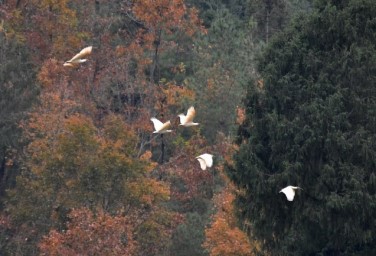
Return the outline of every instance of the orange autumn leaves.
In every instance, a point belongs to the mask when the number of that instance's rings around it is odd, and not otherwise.
[[[96,214],[85,208],[80,209],[73,209],[69,215],[70,221],[67,226],[67,230],[62,232],[54,230],[50,231],[49,235],[45,237],[39,245],[42,255],[48,255],[52,256],[63,255],[69,256],[72,255],[134,255],[137,243],[132,236],[133,228],[129,219],[124,216],[112,216],[102,211]]]
[[[233,202],[235,198],[233,189],[230,185],[223,190],[220,194],[216,195],[214,199],[218,212],[213,216],[211,225],[205,231],[206,239],[203,246],[209,251],[210,256],[220,256],[224,255],[229,256],[248,256],[257,255],[252,252],[258,249],[257,243],[252,244],[245,233],[238,228],[235,215]]]
[[[136,255],[140,247],[134,237],[135,230],[157,207],[158,203],[169,199],[169,187],[164,182],[156,180],[149,176],[149,169],[153,164],[146,155],[141,159],[134,156],[134,149],[138,139],[121,118],[115,115],[109,115],[103,122],[102,127],[96,127],[89,118],[79,114],[75,114],[61,120],[59,133],[53,137],[49,136],[35,137],[29,148],[32,152],[29,165],[34,177],[38,177],[33,184],[50,192],[53,186],[54,192],[44,195],[52,201],[56,208],[63,207],[72,211],[68,214],[68,222],[61,225],[67,225],[65,230],[51,230],[39,243],[40,251],[46,255],[75,255],[79,254],[100,255]],[[32,121],[33,130],[37,132],[38,128],[45,129]],[[56,219],[55,214],[51,214],[51,219]],[[161,226],[161,233],[165,227]]]
[[[193,35],[198,27],[203,31],[205,30],[201,26],[201,22],[198,17],[198,11],[194,8],[189,8],[185,5],[184,0],[138,0],[134,2],[132,10],[136,17],[142,22],[143,22],[150,31],[157,32],[162,29],[168,34],[174,33],[174,29],[179,29],[185,32],[189,36],[193,36]]]
[[[135,255],[140,251],[158,251],[158,238],[169,236],[173,227],[171,223],[175,214],[167,213],[163,225],[159,223],[162,209],[159,203],[170,199],[170,185],[151,176],[156,164],[151,161],[151,151],[138,150],[142,132],[149,134],[147,117],[153,110],[168,115],[168,110],[180,108],[186,100],[193,101],[195,97],[194,91],[170,81],[159,80],[159,86],[152,89],[145,71],[147,66],[152,64],[149,53],[157,43],[161,43],[160,52],[172,50],[176,45],[170,38],[173,33],[180,33],[191,38],[196,32],[205,32],[198,17],[197,10],[186,6],[183,0],[133,0],[131,11],[138,24],[143,23],[134,34],[134,38],[120,38],[107,32],[100,38],[95,38],[94,32],[78,24],[90,16],[81,15],[73,9],[76,3],[85,5],[85,10],[94,9],[94,1],[32,1],[34,9],[40,7],[35,16],[29,16],[28,8],[22,7],[24,19],[37,29],[28,31],[25,37],[31,49],[37,49],[33,59],[39,66],[38,80],[42,88],[39,104],[31,114],[28,123],[23,123],[24,137],[29,143],[26,164],[34,180],[31,187],[28,177],[24,177],[26,191],[44,202],[46,197],[54,208],[63,206],[71,210],[68,215],[69,220],[62,223],[55,223],[54,214],[47,211],[43,213],[50,222],[49,231],[38,245],[44,255],[75,255],[79,254],[100,255]],[[206,230],[207,240],[204,246],[214,255],[247,255],[252,247],[247,243],[246,236],[236,227],[231,204],[233,197],[227,190],[218,196],[224,202],[223,207],[217,202],[219,212],[213,216],[213,224]],[[198,170],[196,159],[187,163],[188,174],[183,167],[178,172],[189,191],[183,192],[171,190],[171,196],[184,202],[198,196],[209,196],[209,187],[213,186],[211,173]],[[90,40],[98,43],[94,59],[77,70],[65,70],[59,62]],[[140,103],[117,104],[115,109],[109,102],[117,97],[122,100],[137,96],[141,96]],[[200,140],[190,139],[189,145],[196,154]],[[184,63],[179,63],[171,72],[185,73]],[[102,17],[107,19],[108,24],[112,24],[111,17]],[[151,220],[149,216],[158,216],[158,220]],[[145,248],[145,242],[150,242],[150,248]],[[105,97],[107,91],[113,92],[109,97]],[[35,205],[30,205],[26,209],[31,211]],[[21,199],[20,209],[25,208]],[[64,225],[66,229],[54,229]],[[89,17],[99,18],[96,13]],[[177,168],[171,168],[171,172],[176,172]],[[126,41],[127,45],[117,45]],[[163,106],[158,104],[163,101]]]
[[[257,255],[256,253],[260,248],[258,241],[254,240],[250,240],[246,233],[238,227],[239,223],[236,217],[234,202],[236,194],[239,192],[234,185],[225,174],[223,164],[217,168],[220,178],[225,182],[225,187],[217,194],[213,197],[213,201],[216,213],[211,216],[211,222],[205,230],[205,240],[203,247],[207,249],[210,256],[220,256],[224,255],[229,256],[250,256]],[[228,165],[232,165],[233,163],[231,156],[239,149],[226,138],[222,138],[222,143],[217,144],[217,149],[223,156],[225,161]]]

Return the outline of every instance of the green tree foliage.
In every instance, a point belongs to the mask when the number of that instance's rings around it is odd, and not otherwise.
[[[196,93],[197,116],[200,121],[203,135],[211,142],[215,141],[218,131],[227,135],[234,131],[235,117],[235,112],[236,106],[240,104],[244,92],[244,88],[248,79],[248,74],[254,72],[253,61],[252,61],[256,47],[252,42],[253,29],[248,23],[243,10],[247,7],[247,1],[243,2],[235,1],[234,5],[229,5],[224,1],[192,1],[195,5],[199,6],[201,10],[200,14],[207,29],[207,35],[201,37],[194,42],[193,58],[189,65],[186,82],[188,87],[193,89]]]
[[[306,17],[301,16],[268,46],[259,62],[259,69],[264,80],[256,86],[250,85],[245,103],[247,117],[239,131],[240,150],[235,156],[235,167],[227,170],[240,189],[237,201],[242,219],[252,222],[253,233],[260,241],[264,241],[264,247],[274,255],[369,255],[375,254],[376,177],[374,173],[376,166],[376,89],[375,85],[376,37],[376,2],[372,0],[349,0],[345,1],[318,1],[314,12]],[[300,185],[303,189],[292,202],[288,202],[283,194],[277,192],[287,185]]]
[[[173,229],[175,229],[178,224],[176,222],[176,216],[171,212],[160,209],[158,211],[151,215],[137,227],[136,231],[134,236],[139,244],[139,253],[136,255],[145,256],[169,256],[169,248],[171,244],[171,234]]]
[[[60,230],[64,229],[70,211],[75,208],[85,207],[93,212],[102,211],[106,213],[113,214],[126,211],[128,215],[148,214],[142,209],[149,209],[158,202],[166,200],[169,192],[162,182],[149,178],[148,172],[152,166],[148,161],[140,159],[134,157],[134,151],[137,140],[135,135],[119,117],[111,115],[105,119],[101,128],[96,127],[90,119],[82,115],[74,115],[65,119],[59,129],[46,131],[37,118],[31,118],[27,129],[34,138],[28,147],[25,169],[17,178],[17,186],[9,193],[10,203],[8,209],[16,226],[22,226],[20,232],[15,232],[23,242],[22,246],[12,239],[8,247],[10,251],[19,249],[21,254],[28,250],[34,250],[35,243],[40,237],[53,228]]]
[[[36,97],[38,89],[33,80],[35,76],[34,66],[30,60],[26,47],[14,37],[8,35],[0,30],[0,119],[0,194],[3,194],[5,188],[9,188],[17,173],[17,165],[15,160],[16,150],[20,150],[20,130],[18,126],[19,121],[24,118],[26,112]]]
[[[200,9],[200,15],[207,30],[207,34],[194,41],[194,47],[192,53],[193,58],[187,60],[186,85],[196,91],[196,103],[198,111],[198,117],[201,121],[202,133],[211,142],[215,141],[218,132],[234,135],[236,114],[235,109],[241,104],[250,75],[254,78],[257,74],[254,64],[254,59],[266,42],[286,25],[294,13],[304,10],[308,10],[309,1],[300,1],[300,5],[294,1],[267,0],[259,1],[242,0],[230,1],[225,0],[219,1],[211,0],[207,1],[197,0],[189,0]]]
[[[282,30],[289,22],[291,18],[296,14],[300,12],[306,12],[310,10],[312,0],[256,0],[252,1],[249,1],[247,12],[249,12],[250,19],[249,22],[255,26],[255,32],[256,36],[255,40],[259,41],[263,41],[268,43],[272,36]]]
[[[365,42],[355,29],[363,25],[363,20],[354,15],[355,24],[345,25],[339,19],[350,20],[343,14],[331,13],[332,20],[323,22],[320,18],[316,30],[308,31],[316,21],[307,19],[303,25],[296,25],[284,34],[287,41],[280,39],[272,43],[260,65],[263,79],[259,75],[254,63],[255,55],[287,24],[293,13],[310,10],[310,0],[173,0],[102,1],[80,0],[0,0],[0,186],[9,188],[0,213],[0,254],[19,255],[58,254],[105,254],[112,250],[114,255],[206,255],[211,252],[201,246],[205,238],[204,227],[216,222],[212,238],[225,227],[237,232],[225,233],[233,242],[243,235],[237,230],[235,219],[229,224],[210,221],[213,195],[225,186],[218,172],[224,159],[229,162],[231,153],[226,151],[236,122],[242,123],[245,111],[240,105],[251,76],[257,79],[257,92],[250,88],[246,121],[243,125],[240,141],[258,141],[254,159],[261,159],[259,163],[272,162],[261,171],[275,176],[263,177],[263,183],[280,182],[278,186],[292,181],[306,187],[298,196],[324,203],[322,188],[318,186],[313,194],[306,188],[313,185],[310,181],[322,173],[310,171],[297,178],[292,171],[309,162],[310,170],[322,164],[328,171],[323,187],[334,184],[332,206],[345,207],[348,186],[358,187],[357,179],[368,177],[369,166],[363,168],[365,175],[353,178],[348,172],[342,158],[346,157],[356,168],[373,157],[374,140],[368,140],[375,119],[365,121],[361,118],[373,103],[372,93],[364,93],[363,89],[371,90],[368,74],[363,67],[363,59],[371,66]],[[297,245],[283,242],[285,252],[293,248],[320,248],[325,243],[329,251],[341,245],[326,243],[343,230],[334,228],[329,238],[323,235],[325,229],[318,227],[319,241],[306,231]],[[258,225],[265,225],[265,235],[257,228],[260,241],[268,240],[267,248],[277,248],[281,243],[269,242],[267,236],[280,239],[285,227],[293,226],[288,242],[300,231],[291,218],[275,230],[260,220]],[[63,66],[63,62],[83,47],[93,45],[93,52],[85,63],[71,70]],[[184,128],[178,125],[177,114],[185,111],[191,104],[196,107],[198,127]],[[163,136],[152,134],[151,115],[164,121],[171,120],[173,132]],[[207,152],[215,154],[214,167],[203,172],[194,156]],[[328,134],[322,162],[315,162],[317,141]],[[238,252],[235,244],[223,243],[217,237],[211,240],[218,245],[217,252]],[[36,93],[35,84],[40,85],[39,104],[27,113]],[[325,220],[334,227],[343,220],[330,211],[332,218]],[[286,201],[275,201],[271,212],[281,214],[274,207],[284,207]],[[338,185],[334,177],[339,176],[350,182]],[[357,147],[360,153],[356,158],[347,152]],[[340,10],[348,2],[332,1]],[[342,63],[323,67],[337,57]],[[355,91],[345,89],[362,79]],[[279,153],[287,147],[289,154],[285,160]],[[317,242],[307,247],[303,242],[311,238]],[[322,120],[330,111],[340,115]],[[320,10],[324,10],[326,1],[318,1]],[[302,65],[289,65],[300,58]],[[19,137],[26,146],[20,150]],[[247,170],[254,164],[244,161]],[[360,69],[350,74],[350,66]],[[293,210],[285,207],[286,217]],[[365,211],[362,219],[372,215]],[[249,150],[240,153],[248,157]],[[295,142],[287,140],[296,135]],[[359,45],[345,44],[345,40]]]
[[[172,235],[171,255],[188,256],[194,255],[199,256],[203,256],[208,254],[202,249],[201,245],[205,239],[204,232],[205,220],[198,213],[194,212],[195,213],[190,213],[186,215],[186,220],[183,224],[179,225],[175,231]]]

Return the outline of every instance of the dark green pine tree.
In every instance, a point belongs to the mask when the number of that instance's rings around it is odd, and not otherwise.
[[[178,226],[176,230],[172,233],[172,242],[170,250],[170,255],[181,256],[204,256],[208,255],[202,247],[205,238],[204,231],[205,222],[201,215],[196,212],[186,214],[186,222]]]
[[[238,142],[241,147],[236,155],[234,167],[228,167],[228,174],[244,193],[238,194],[237,201],[241,218],[252,223],[251,233],[264,244],[264,248],[273,255],[376,255],[376,55],[376,0],[321,0],[316,2],[315,10],[308,15],[299,17],[268,45],[259,62],[259,70],[264,80],[263,84],[249,87],[245,102],[247,118],[239,130]],[[278,192],[287,185],[301,186],[304,191],[298,191],[293,202],[289,202],[283,194]]]

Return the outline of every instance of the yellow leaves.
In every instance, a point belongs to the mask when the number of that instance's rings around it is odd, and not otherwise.
[[[123,148],[124,144],[124,142],[120,140],[116,140],[112,145],[114,150],[119,150]]]
[[[168,200],[170,196],[170,192],[168,184],[164,183],[164,182],[149,178],[143,178],[134,182],[131,182],[127,185],[132,199],[136,202],[142,204],[151,206],[158,202],[164,201]]]
[[[39,65],[43,63],[48,58],[52,56],[58,59],[63,59],[66,55],[68,50],[76,49],[82,46],[84,41],[89,37],[91,31],[87,31],[87,28],[79,27],[78,13],[77,15],[74,1],[70,0],[32,0],[28,1],[19,1],[13,5],[9,3],[5,4],[9,10],[7,10],[6,22],[7,34],[21,41],[26,41],[28,46],[31,50],[34,64]]]
[[[43,63],[43,65],[38,74],[38,79],[42,86],[45,87],[52,87],[54,84],[56,80],[56,75],[60,74],[62,72],[62,68],[60,64],[59,66],[57,59],[49,59]]]
[[[158,25],[173,25],[177,26],[182,23],[183,16],[186,11],[186,8],[183,0],[139,0],[134,3],[132,10],[134,14],[142,21],[155,29]],[[166,22],[168,24],[162,24]]]
[[[189,8],[185,5],[184,0],[136,0],[132,7],[132,12],[139,21],[143,23],[146,28],[146,31],[141,30],[142,33],[139,33],[139,38],[142,39],[145,48],[150,50],[155,46],[155,42],[161,43],[160,38],[161,33],[169,35],[174,33],[179,30],[189,36],[193,36],[198,31],[204,31],[201,25],[202,23],[198,16],[197,10],[193,8]]]
[[[77,114],[64,119],[64,126],[58,141],[61,150],[66,152],[70,152],[71,155],[75,154],[79,155],[80,153],[84,154],[86,152],[94,152],[99,145],[99,141],[95,134],[96,129],[94,125],[90,119],[82,115]],[[75,159],[80,160],[79,157]]]
[[[4,9],[0,10],[6,13],[5,18],[5,22],[2,18],[1,25],[1,29],[0,33],[4,33],[5,37],[8,39],[14,39],[19,42],[24,42],[25,38],[24,34],[20,32],[22,30],[21,26],[22,20],[22,14],[21,10],[12,6],[5,4]]]
[[[210,77],[207,81],[207,87],[209,90],[214,88],[215,84],[215,80],[211,78]]]
[[[166,100],[166,104],[169,106],[177,105],[181,105],[183,101],[188,100],[186,101],[190,101],[194,100],[195,96],[195,95],[194,91],[187,88],[186,87],[177,85],[173,83],[167,83],[161,87],[161,90]]]
[[[214,202],[218,210],[216,214],[211,218],[213,219],[211,225],[205,231],[206,240],[203,245],[210,252],[210,256],[232,255],[235,256],[247,256],[256,255],[252,252],[259,250],[259,245],[256,241],[250,242],[246,234],[237,227],[237,221],[235,215],[233,202],[235,198],[232,185],[229,183],[227,188],[226,188],[219,194],[214,197]]]
[[[140,157],[140,159],[146,161],[150,160],[152,156],[152,154],[150,150],[148,150],[145,152]]]
[[[122,120],[121,116],[110,114],[105,118],[104,123],[104,127],[103,129],[105,137],[112,140],[113,141],[118,141],[115,143],[117,143],[119,147],[123,146],[127,148],[134,148],[137,142],[137,138],[132,128]],[[121,145],[121,140],[125,144]]]
[[[5,32],[4,25],[4,21],[5,20],[1,19],[0,26],[0,33],[1,33]]]
[[[236,111],[236,123],[240,125],[241,124],[243,123],[246,117],[245,109],[241,107],[237,106]]]
[[[77,26],[78,22],[75,11],[69,7],[69,0],[33,0],[34,4],[38,9],[41,13],[36,14],[34,18],[38,25],[43,27],[43,32],[48,35],[51,36],[54,41],[53,48],[53,52],[62,52],[63,48],[60,47],[66,44],[66,40],[71,36],[73,28]]]
[[[218,216],[212,224],[211,228],[206,230],[206,243],[203,245],[210,250],[210,256],[233,255],[241,256],[252,255],[251,251],[251,247],[245,234],[236,228],[231,228],[226,221],[226,220]]]
[[[178,65],[172,68],[172,72],[175,73],[185,73],[186,69],[186,65],[182,62],[181,61]]]
[[[193,25],[194,24],[195,24],[200,32],[204,34],[207,34],[207,29],[204,27],[203,22],[200,18],[199,20],[199,13],[198,9],[194,8],[190,8],[189,11],[189,19]],[[187,34],[191,36],[195,33],[195,29],[194,31],[192,25],[191,27],[187,29]]]
[[[226,162],[229,166],[233,166],[234,164],[233,158],[234,152],[238,150],[238,146],[237,145],[233,145],[232,148],[233,149],[229,151],[232,153],[226,153],[228,154],[224,155],[224,158]]]
[[[107,192],[116,189],[121,194],[120,198],[128,198],[132,201],[147,205],[151,205],[169,199],[169,186],[148,177],[148,173],[157,165],[151,161],[151,152],[147,151],[141,158],[137,158],[135,152],[137,144],[137,137],[129,126],[123,121],[121,116],[115,115],[110,115],[103,119],[101,126],[94,124],[91,118],[82,114],[77,114],[61,117],[59,113],[52,112],[45,115],[39,115],[42,113],[34,113],[25,129],[36,132],[28,148],[30,159],[28,163],[34,174],[42,179],[52,177],[58,183],[53,185],[62,189],[56,191],[63,202],[71,201],[70,206],[78,206],[82,200],[88,197],[97,199],[105,197]],[[58,128],[51,127],[48,118],[52,120]],[[52,99],[58,100],[61,98],[51,94]],[[75,195],[74,199],[71,195]]]
[[[75,129],[73,128],[75,127],[79,127],[83,125],[88,126],[93,126],[91,120],[87,117],[83,115],[77,114],[71,116],[67,118],[66,117],[65,124],[67,128]]]
[[[147,163],[145,167],[147,173],[149,173],[153,171],[158,165],[158,163],[154,162],[151,160],[152,156],[152,152],[148,150],[147,151],[143,153],[140,157],[140,161],[141,160],[146,163]]]
[[[127,51],[127,48],[125,46],[119,45],[117,47],[116,45],[115,51],[117,56],[120,57],[126,55]]]
[[[259,79],[256,84],[256,85],[259,90],[263,90],[264,88],[264,80],[263,79]]]
[[[39,132],[48,133],[53,133],[57,129],[63,124],[62,120],[64,120],[66,115],[79,105],[75,102],[65,98],[62,98],[60,94],[55,92],[49,92],[45,91],[40,96],[40,104],[30,115],[29,121],[27,124],[23,124],[25,128],[30,128],[35,131]]]
[[[77,181],[73,179],[70,179],[66,180],[65,184],[68,188],[72,188],[77,185]]]

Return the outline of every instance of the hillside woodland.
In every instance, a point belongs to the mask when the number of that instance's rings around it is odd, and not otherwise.
[[[0,0],[0,255],[87,255],[186,256],[299,255],[372,255],[376,253],[376,174],[376,2],[371,0],[88,0]],[[288,201],[280,190],[289,185],[298,186],[294,200]],[[203,154],[213,155],[213,163],[205,162]],[[186,114],[189,125],[182,125]]]

